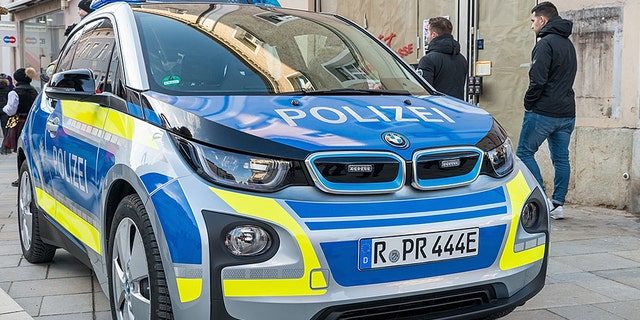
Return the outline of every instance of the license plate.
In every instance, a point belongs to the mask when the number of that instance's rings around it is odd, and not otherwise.
[[[363,239],[359,239],[359,269],[372,269],[432,262],[474,256],[478,255],[479,239],[479,227],[460,230],[406,235]]]

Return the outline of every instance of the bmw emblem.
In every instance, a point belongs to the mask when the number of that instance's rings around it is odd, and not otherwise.
[[[409,146],[409,142],[407,138],[400,134],[395,132],[387,132],[383,133],[383,140],[388,144],[393,147],[404,149],[408,147]]]

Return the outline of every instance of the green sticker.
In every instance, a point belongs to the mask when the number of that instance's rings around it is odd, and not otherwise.
[[[175,75],[170,75],[162,79],[162,84],[165,86],[175,86],[181,83],[181,79],[179,76]]]

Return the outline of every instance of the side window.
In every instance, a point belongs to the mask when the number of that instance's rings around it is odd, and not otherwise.
[[[117,57],[114,53],[115,37],[113,26],[110,20],[106,19],[102,19],[91,23],[85,27],[83,33],[78,40],[71,64],[71,69],[89,69],[93,71],[97,88],[102,91],[111,91],[111,88],[107,88],[110,75],[108,71],[114,55]]]
[[[56,70],[53,72],[59,72],[69,70],[72,62],[76,47],[76,44],[82,33],[83,32],[79,31],[71,35],[63,49],[61,51],[60,55],[56,64]]]
[[[103,92],[110,92],[116,94],[118,94],[117,88],[119,87],[120,57],[119,59],[119,49],[116,43],[114,41],[114,48],[111,53],[109,66],[105,78],[99,82],[98,88]]]

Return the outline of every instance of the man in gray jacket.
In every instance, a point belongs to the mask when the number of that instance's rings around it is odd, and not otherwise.
[[[447,19],[443,17],[437,17],[429,19],[427,40],[428,42],[428,48],[425,55],[420,60],[418,66],[418,72],[421,72],[423,78],[427,81],[437,90],[443,93],[460,99],[464,99],[465,88],[468,72],[468,64],[467,60],[460,52],[460,44],[455,40],[451,34],[453,29],[452,23]]]

